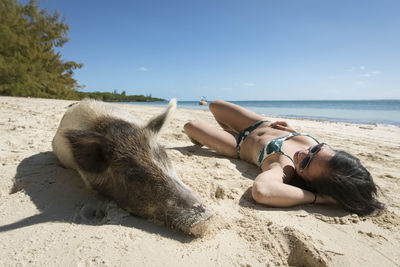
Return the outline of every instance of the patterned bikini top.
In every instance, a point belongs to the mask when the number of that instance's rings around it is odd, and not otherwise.
[[[281,137],[276,138],[270,141],[263,146],[260,152],[258,162],[259,166],[261,167],[262,162],[270,155],[275,154],[273,153],[278,153],[282,154],[286,156],[294,163],[294,160],[287,154],[281,150],[284,141],[285,141],[295,136],[307,136],[319,143],[317,139],[310,135],[306,133],[291,133],[291,134]]]

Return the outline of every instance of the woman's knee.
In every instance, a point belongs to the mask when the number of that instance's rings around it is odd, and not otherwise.
[[[203,131],[204,125],[205,124],[199,121],[189,121],[191,122],[187,122],[184,126],[184,132],[189,135],[197,134],[199,132]]]
[[[227,102],[222,100],[216,100],[212,101],[209,105],[209,110],[213,113],[219,109],[223,107],[226,107]]]
[[[184,131],[187,133],[191,131],[196,128],[197,128],[197,122],[195,121],[189,121],[191,122],[187,122],[184,126]]]

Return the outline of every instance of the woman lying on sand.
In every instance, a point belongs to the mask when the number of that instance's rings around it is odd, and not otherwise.
[[[259,115],[234,104],[218,100],[212,102],[208,107],[223,130],[215,128],[198,121],[186,123],[184,129],[187,135],[195,142],[215,150],[219,153],[229,157],[242,159],[260,166],[262,173],[257,176],[252,187],[252,196],[256,202],[276,207],[287,207],[301,204],[314,203],[338,203],[347,211],[361,215],[367,215],[377,209],[381,209],[385,206],[376,199],[377,189],[370,174],[361,164],[359,159],[344,151],[333,150],[330,146],[317,140],[311,135],[297,132],[284,121],[269,122]]]

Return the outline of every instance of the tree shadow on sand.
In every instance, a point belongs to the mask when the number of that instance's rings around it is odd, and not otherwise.
[[[182,242],[191,242],[194,238],[180,233],[174,232],[160,225],[132,215],[117,207],[115,203],[106,199],[87,189],[79,175],[76,171],[62,167],[55,155],[51,152],[43,152],[24,159],[18,166],[13,187],[10,194],[16,193],[22,190],[28,195],[36,206],[40,213],[10,224],[0,226],[0,233],[41,223],[52,222],[66,222],[80,224],[95,225],[110,224],[136,228]]]
[[[239,206],[255,209],[261,211],[270,211],[274,212],[291,211],[296,211],[301,210],[305,211],[310,214],[317,214],[329,217],[343,217],[350,214],[337,206],[331,205],[303,205],[291,207],[283,208],[270,207],[262,204],[256,203],[252,197],[251,193],[252,187],[249,187],[242,195],[239,201]],[[176,150],[183,154],[188,156],[195,155],[204,157],[229,159],[235,166],[238,171],[242,173],[242,176],[255,181],[256,176],[260,173],[260,169],[252,164],[241,160],[237,159],[228,158],[217,153],[210,149],[196,145],[190,145],[192,146],[180,147],[175,147],[170,149]]]

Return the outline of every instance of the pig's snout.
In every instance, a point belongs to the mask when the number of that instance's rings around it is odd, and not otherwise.
[[[184,209],[174,208],[168,210],[165,215],[165,224],[169,227],[173,229],[179,230],[187,234],[198,236],[203,236],[207,229],[207,221],[212,217],[212,213],[208,210],[201,204],[195,204],[193,207]]]
[[[170,205],[167,209],[165,216],[165,221],[166,225],[173,229],[179,230],[187,234],[198,236],[202,236],[207,229],[208,220],[212,217],[212,213],[201,204],[202,202],[199,196],[195,192],[188,188],[185,184],[181,183],[177,183],[176,187],[178,194],[176,205]]]

